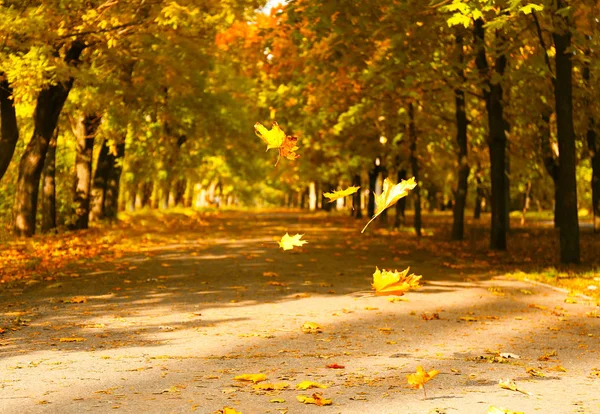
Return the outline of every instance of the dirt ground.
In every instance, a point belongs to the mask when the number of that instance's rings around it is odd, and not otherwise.
[[[600,413],[600,311],[582,297],[569,297],[563,292],[486,273],[465,275],[444,266],[434,255],[410,251],[399,234],[360,233],[362,226],[350,218],[303,214],[227,213],[210,218],[204,227],[174,234],[167,243],[80,269],[77,277],[8,286],[0,290],[0,367],[0,413],[79,413],[83,412],[212,413],[229,406],[243,413],[449,413],[487,413],[491,406],[529,413]],[[370,285],[375,267],[390,269],[410,269],[423,277],[424,287],[397,300],[371,294]],[[265,373],[268,383],[285,382],[290,387],[277,391],[256,390],[251,383],[235,380],[236,375]],[[420,366],[441,372],[425,386],[427,394],[409,387],[406,377]],[[283,252],[275,242],[286,232],[303,234],[308,243],[302,248]],[[319,406],[298,402],[298,395],[310,396],[317,391],[333,405]],[[295,385],[308,379],[328,387],[298,391]],[[320,325],[320,332],[304,333],[301,327],[306,321]],[[498,381],[512,380],[522,392],[501,388]],[[334,363],[345,368],[327,368]],[[162,236],[170,232],[166,224]]]

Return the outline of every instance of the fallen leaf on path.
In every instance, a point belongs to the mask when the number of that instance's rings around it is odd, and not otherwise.
[[[545,374],[542,372],[533,367],[526,367],[526,372],[530,375],[536,377],[545,377]]]
[[[503,358],[510,359],[520,359],[520,356],[515,354],[509,353],[500,353],[499,356]]]
[[[596,368],[595,368],[590,372],[590,376],[594,376],[598,378],[600,378],[600,369]]]
[[[432,370],[427,372],[421,367],[423,366],[418,366],[415,374],[408,374],[407,377],[408,384],[413,388],[418,389],[424,388],[425,384],[439,374],[439,370]]]
[[[430,315],[426,313],[422,313],[420,317],[424,320],[430,321],[428,320],[439,320],[440,318],[438,313],[434,313]]]
[[[538,358],[539,361],[546,361],[550,360],[551,357],[553,357],[557,356],[556,351],[554,350],[551,351],[546,353]]]
[[[316,382],[310,381],[302,381],[296,385],[296,388],[299,389],[304,390],[312,388],[327,388],[327,386]]]
[[[245,381],[250,381],[256,384],[257,383],[263,381],[265,381],[267,378],[265,374],[242,374],[237,376],[236,377],[235,375],[234,380]]]
[[[536,308],[542,310],[546,310],[549,308],[546,306],[535,304],[529,304],[528,307],[531,308]]]
[[[510,410],[503,408],[499,408],[494,406],[490,406],[488,409],[487,414],[524,414],[524,412]]]
[[[300,240],[303,235],[297,234],[293,236],[289,236],[289,235],[286,231],[286,233],[279,242],[279,245],[284,251],[293,249],[295,246],[300,247],[308,242],[302,240]]]
[[[285,399],[281,398],[274,398],[269,401],[269,402],[274,403],[285,403]]]
[[[85,338],[77,337],[72,337],[70,338],[66,337],[64,338],[60,338],[59,341],[62,342],[82,342],[86,340]]]
[[[344,369],[345,367],[344,365],[340,365],[336,363],[332,363],[334,364],[330,364],[326,365],[327,368],[334,369]]]
[[[474,322],[478,321],[478,319],[474,317],[470,316],[464,316],[459,318],[460,321],[470,322]]]
[[[322,332],[322,327],[317,324],[318,323],[312,322],[305,322],[301,327],[302,332],[307,333],[318,333]]]
[[[597,312],[599,311],[593,310],[595,311],[587,312],[586,311],[586,316],[590,318],[600,318],[600,313]]]
[[[408,180],[403,180],[395,186],[389,178],[385,178],[383,185],[382,192],[380,195],[374,194],[375,198],[375,214],[365,226],[361,232],[362,234],[369,224],[386,209],[395,204],[400,199],[408,195],[409,191],[416,187],[417,184],[414,177],[413,177]]]
[[[332,400],[323,398],[321,393],[314,393],[311,398],[303,395],[299,395],[296,397],[299,402],[306,404],[314,404],[320,406],[330,405],[332,404]]]
[[[401,272],[388,270],[379,270],[377,266],[373,276],[373,281],[372,286],[375,290],[377,295],[391,295],[402,296],[408,291],[420,287],[419,281],[423,277],[413,274],[408,275],[410,267]]]
[[[329,193],[324,193],[323,196],[329,199],[329,203],[352,194],[356,193],[360,187],[361,186],[351,186],[344,190],[340,190]]]
[[[556,365],[556,366],[547,369],[551,371],[563,372],[567,372],[567,370],[561,365]]]
[[[62,300],[63,303],[70,303],[74,304],[85,303],[87,302],[87,298],[83,296],[76,296],[69,299]]]
[[[533,293],[532,291],[525,289],[521,289],[518,291],[525,295],[532,295]]]
[[[214,413],[217,414],[242,414],[242,412],[239,412],[234,409],[234,408],[229,407],[225,407],[221,410],[219,410]]]
[[[285,382],[279,382],[275,383],[261,383],[253,386],[254,389],[259,390],[266,391],[277,390],[281,390],[285,389],[289,387],[289,384]]]
[[[265,272],[263,272],[262,275],[264,277],[279,277],[279,274],[275,272],[267,271]]]
[[[526,395],[531,395],[530,393],[526,391],[519,388],[513,380],[508,379],[506,380],[501,380],[499,381],[499,385],[501,388],[513,391],[522,393]]]

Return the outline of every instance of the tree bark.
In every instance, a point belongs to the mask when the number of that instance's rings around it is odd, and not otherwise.
[[[555,95],[555,109],[557,121],[557,135],[559,150],[559,163],[560,167],[559,174],[560,202],[557,209],[561,216],[560,221],[560,249],[561,263],[580,263],[580,245],[577,200],[576,165],[576,150],[573,120],[572,85],[571,35],[569,18],[555,15],[555,22],[558,26],[552,35],[554,41],[556,53],[555,57],[556,79],[554,91]],[[556,1],[557,10],[565,7],[565,3],[561,0]]]
[[[154,187],[153,181],[147,181],[142,184],[142,188],[141,203],[142,208],[149,206],[150,206],[153,191],[153,187]]]
[[[453,212],[452,240],[463,240],[464,236],[464,212],[466,204],[468,185],[468,180],[470,169],[467,156],[468,152],[467,139],[467,130],[468,122],[466,114],[465,99],[465,92],[460,88],[455,88],[454,92],[455,96],[455,108],[457,132],[456,138],[458,149],[458,182],[457,189],[455,193],[455,200]],[[461,82],[465,82],[465,75],[462,67],[464,58],[462,37],[457,35],[456,42],[457,48],[459,49],[458,66],[458,74]]]
[[[108,141],[105,139],[100,150],[92,183],[92,196],[89,221],[97,221],[103,219],[105,214],[104,207],[104,203],[106,195],[106,185],[110,168],[110,162],[109,158],[110,154],[110,149],[108,145]]]
[[[16,235],[22,237],[32,236],[35,232],[35,228],[39,183],[48,147],[58,121],[59,116],[75,79],[71,77],[65,82],[53,84],[39,93],[34,114],[34,129],[32,137],[24,152],[19,165],[19,174],[16,187],[14,206],[13,230]],[[72,66],[76,65],[85,46],[81,41],[74,41],[66,54],[65,61]]]
[[[41,206],[42,217],[41,228],[42,233],[46,233],[51,231],[57,227],[56,212],[56,195],[55,172],[56,146],[57,146],[58,128],[56,128],[54,133],[50,139],[43,170]]]
[[[419,183],[419,166],[417,154],[417,136],[414,115],[414,107],[412,103],[409,103],[408,111],[409,121],[409,126],[408,128],[410,144],[410,160],[412,173],[417,183]],[[414,228],[417,236],[422,236],[421,200],[420,191],[420,186],[418,185],[411,191],[414,196]]]
[[[382,211],[379,217],[379,221],[382,226],[383,226],[387,225],[388,221],[388,217],[387,210],[389,209],[384,209],[386,210]],[[388,169],[383,166],[382,165],[380,169],[382,182],[388,177]]]
[[[394,228],[398,228],[405,225],[405,218],[406,202],[407,198],[403,197],[396,203],[395,210],[395,215]],[[397,181],[398,183],[407,178],[407,173],[405,169],[399,167],[397,174]]]
[[[91,114],[82,117],[74,131],[77,138],[76,147],[75,170],[74,197],[73,195],[75,221],[72,227],[74,229],[87,229],[89,224],[90,196],[92,172],[93,150],[96,133],[100,123],[101,118],[95,114]]]
[[[368,198],[367,213],[369,217],[373,217],[375,213],[375,193],[376,183],[379,172],[379,165],[377,165],[377,160],[374,160],[373,167],[369,170],[368,174],[369,178],[369,191]]]
[[[491,205],[492,211],[490,248],[496,250],[506,250],[507,246],[506,239],[507,226],[506,219],[507,215],[506,194],[506,133],[505,129],[507,124],[504,118],[503,109],[503,88],[499,82],[492,82],[492,71],[488,63],[485,48],[485,32],[483,19],[479,18],[475,22],[474,31],[475,41],[477,45],[476,65],[484,82],[483,93],[488,114],[488,143],[491,167]],[[493,71],[499,75],[503,75],[506,65],[506,56],[502,52],[496,57]]]
[[[184,206],[184,200],[186,192],[187,186],[187,181],[184,179],[178,179],[175,184],[175,188],[174,201],[175,205],[179,205]]]
[[[0,77],[4,78],[0,82],[0,120],[1,124],[0,129],[0,179],[2,178],[11,162],[19,136],[15,109],[12,97],[13,91],[4,73],[0,72]]]

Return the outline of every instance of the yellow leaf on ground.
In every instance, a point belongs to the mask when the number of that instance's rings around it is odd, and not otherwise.
[[[375,290],[377,295],[394,295],[401,296],[409,290],[420,287],[419,281],[423,277],[413,274],[408,275],[410,268],[408,268],[401,272],[388,270],[379,270],[376,266],[376,270],[373,275],[373,281],[372,286]]]
[[[352,194],[356,193],[360,187],[361,186],[351,186],[344,190],[340,190],[334,191],[330,193],[324,193],[323,196],[329,199],[329,203]]]
[[[544,373],[540,371],[533,367],[526,367],[526,372],[531,375],[537,377],[545,377]]]
[[[274,398],[269,401],[272,403],[285,403],[285,399],[281,398]]]
[[[259,382],[267,380],[266,379],[266,375],[264,374],[244,374],[234,377],[235,380],[245,381],[249,381],[255,383],[255,384]]]
[[[464,316],[459,318],[460,321],[473,322],[479,321],[478,320],[478,319],[474,317],[468,316]]]
[[[361,232],[362,234],[369,224],[386,209],[395,204],[399,199],[408,195],[409,191],[415,188],[417,184],[414,177],[413,177],[408,180],[403,180],[395,186],[389,178],[384,179],[382,193],[379,195],[375,194],[375,204],[376,206],[374,215],[371,219],[365,226]]]
[[[421,367],[423,366],[418,366],[415,374],[408,374],[407,379],[408,383],[412,388],[419,389],[423,388],[425,384],[439,374],[439,370],[432,370],[427,372]]]
[[[278,382],[276,383],[264,383],[258,384],[253,386],[254,389],[259,390],[266,391],[277,390],[281,390],[285,389],[289,387],[289,384],[285,382]]]
[[[502,388],[522,393],[526,395],[531,395],[530,393],[519,388],[513,380],[508,379],[503,381],[503,380],[499,381],[499,386]]]
[[[303,381],[297,384],[296,387],[298,389],[304,390],[312,388],[327,388],[327,386],[316,382],[310,381],[306,380],[308,381]]]
[[[306,241],[302,240],[300,240],[303,235],[297,234],[295,236],[291,236],[290,237],[288,233],[286,233],[279,242],[279,245],[284,251],[293,249],[296,246],[300,247],[301,246],[307,243]]]
[[[62,342],[81,342],[85,341],[85,338],[77,337],[74,337],[70,338],[60,338],[59,341]]]
[[[307,333],[318,333],[322,332],[322,327],[316,323],[314,322],[305,322],[302,326],[301,328],[302,332]]]
[[[66,299],[61,302],[66,303],[70,303],[74,304],[85,303],[87,302],[87,298],[83,296],[76,296],[69,299]]]
[[[306,404],[314,404],[320,406],[330,405],[332,404],[332,400],[323,398],[321,393],[314,393],[311,397],[300,395],[296,397],[299,402]]]
[[[224,407],[223,409],[216,412],[216,414],[242,414],[242,412],[237,411],[233,408],[229,407]]]
[[[494,406],[490,406],[488,409],[487,414],[524,414],[524,412],[510,410],[503,408],[499,408]]]

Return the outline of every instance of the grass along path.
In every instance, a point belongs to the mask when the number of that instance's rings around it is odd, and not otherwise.
[[[14,285],[2,291],[0,325],[6,332],[0,336],[0,413],[100,412],[213,413],[228,405],[243,413],[486,413],[490,405],[526,412],[564,412],[593,413],[599,411],[600,321],[590,303],[546,288],[500,277],[488,269],[449,267],[448,257],[415,247],[415,240],[379,231],[360,235],[360,225],[347,217],[277,213],[228,213],[209,217],[169,219],[172,223],[148,222],[152,233],[136,233],[137,223],[130,223],[131,232],[120,233],[119,244],[132,245],[142,237],[150,243],[110,256],[100,263],[90,259],[70,268],[75,276]],[[424,287],[394,302],[370,293],[371,275],[376,267],[402,269],[410,265],[413,271],[423,275]],[[297,395],[311,396],[316,390],[295,390],[297,384],[307,379],[328,386],[317,390],[334,403],[327,407],[298,403]],[[427,396],[408,387],[406,376],[420,366],[441,371],[427,386]],[[268,382],[286,382],[290,387],[280,391],[261,391],[233,378],[239,374],[265,374]],[[282,253],[276,242],[285,232],[302,234],[309,243],[300,249]],[[498,381],[511,379],[528,394],[500,388]],[[304,333],[301,328],[306,321],[319,324],[321,333]],[[520,358],[500,358],[501,353],[510,353]],[[326,368],[332,364],[343,365],[343,369]]]

